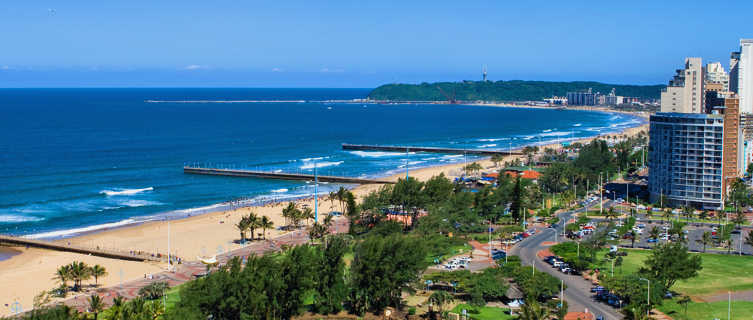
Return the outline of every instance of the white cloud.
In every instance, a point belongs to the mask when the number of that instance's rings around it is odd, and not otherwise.
[[[276,68],[272,68],[271,71],[274,72],[283,72],[284,70],[280,68],[274,67]]]
[[[186,70],[195,70],[208,69],[208,66],[192,64],[192,65],[185,66],[183,69]]]
[[[10,68],[9,66],[5,65],[1,66],[0,65],[0,69],[3,70],[9,70]]]
[[[325,73],[340,73],[345,71],[342,69],[332,69],[325,67],[321,69],[320,68],[320,72]]]

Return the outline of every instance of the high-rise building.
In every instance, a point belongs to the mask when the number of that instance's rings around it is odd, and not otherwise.
[[[660,112],[703,113],[705,110],[704,99],[705,95],[704,88],[704,74],[701,62],[701,58],[685,58],[685,69],[677,69],[675,75],[666,88],[662,90]]]
[[[739,59],[736,64],[737,71],[736,74],[737,75],[736,92],[740,100],[740,107],[741,113],[753,113],[753,39],[741,39],[740,44]]]
[[[739,70],[738,65],[740,58],[740,52],[732,52],[730,55],[730,61],[729,84],[729,91],[737,93],[738,91]]]
[[[705,68],[705,85],[708,86],[711,84],[721,84],[721,91],[729,91],[729,76],[720,62],[714,62],[712,63],[708,63]]]
[[[740,119],[739,106],[739,100],[733,93],[724,97],[724,107],[720,110],[723,114],[724,118],[723,129],[723,147],[722,160],[723,164],[722,168],[723,184],[722,190],[726,193],[728,188],[734,180],[741,176],[743,171],[743,156],[742,152]]]
[[[747,167],[753,162],[753,114],[749,113],[744,113],[740,115],[741,136],[742,142],[742,161],[741,166],[743,171],[747,171]]]
[[[687,113],[658,113],[650,117],[649,162],[649,189],[651,202],[661,202],[665,205],[690,206],[707,209],[720,209],[724,204],[723,175],[724,115],[719,114]]]

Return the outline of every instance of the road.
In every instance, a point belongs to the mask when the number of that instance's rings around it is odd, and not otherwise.
[[[539,251],[548,248],[541,243],[554,240],[553,229],[542,229],[534,235],[520,242],[511,250],[510,254],[519,256],[525,265],[529,265],[533,260],[538,269],[550,274],[559,279],[563,280],[567,288],[564,293],[570,311],[585,311],[585,309],[597,316],[602,316],[608,320],[623,319],[623,315],[616,309],[595,300],[592,293],[590,292],[591,284],[580,276],[569,275],[561,273],[540,259],[537,255]],[[559,214],[561,221],[565,222],[572,218],[573,214],[585,211],[585,208],[575,210]],[[561,223],[555,227],[556,232],[562,233],[563,228],[563,224]]]

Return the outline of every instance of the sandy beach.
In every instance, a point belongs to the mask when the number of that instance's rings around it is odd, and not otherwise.
[[[164,270],[166,264],[130,262],[85,255],[28,248],[13,248],[21,252],[9,259],[0,261],[0,282],[3,288],[0,292],[0,316],[11,314],[9,305],[17,301],[27,310],[31,309],[34,296],[45,290],[49,290],[59,285],[53,278],[56,269],[60,266],[75,261],[82,261],[90,265],[98,264],[104,266],[109,274],[98,281],[103,286],[109,286]],[[187,260],[196,260],[198,256],[211,256],[217,252],[240,248],[240,244],[236,243],[240,236],[235,226],[242,216],[252,211],[261,216],[267,216],[274,221],[275,227],[284,225],[284,220],[281,215],[282,209],[288,202],[260,207],[248,207],[199,215],[183,219],[170,221],[170,245],[172,254]],[[57,241],[61,243],[92,247],[115,248],[126,252],[133,250],[166,254],[168,249],[168,221],[157,221],[137,225],[104,231]],[[442,173],[451,178],[460,175],[464,163],[453,164],[410,170],[410,176],[423,180]],[[331,202],[324,197],[319,202],[319,220],[323,219],[324,213],[332,211],[341,211],[338,201]],[[380,185],[360,185],[351,190],[359,199],[370,192],[378,189]],[[641,131],[647,131],[649,125],[645,124],[619,133],[604,134],[609,136],[626,135],[634,135]],[[489,159],[478,161],[487,171],[496,170]],[[313,198],[296,200],[299,206],[307,205],[313,208],[314,204]],[[277,230],[267,230],[266,237],[273,237],[281,233]],[[397,174],[386,179],[395,180],[404,177],[404,174]],[[559,144],[551,144],[543,147],[560,148]],[[585,143],[594,138],[578,140]],[[504,161],[512,160],[508,157]]]

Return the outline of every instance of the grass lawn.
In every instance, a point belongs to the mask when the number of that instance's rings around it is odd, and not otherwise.
[[[179,291],[182,284],[177,286],[176,286],[169,289],[165,292],[166,297],[165,301],[165,305],[166,309],[172,309],[180,300],[180,296]]]
[[[674,319],[679,320],[714,319],[727,319],[728,301],[722,301],[710,303],[689,303],[687,307],[687,317],[684,306],[676,303],[676,300],[665,300],[663,304],[658,309]],[[732,301],[731,310],[731,319],[749,319],[753,318],[753,302],[745,301]]]
[[[707,253],[702,255],[702,268],[697,277],[684,281],[679,281],[673,286],[672,290],[688,295],[699,295],[719,292],[749,290],[753,289],[753,257]],[[627,250],[628,254],[623,259],[622,273],[627,274],[636,272],[643,265],[643,261],[652,253],[648,250]],[[599,261],[597,265],[603,272],[610,272],[611,263]],[[597,253],[597,259],[602,260],[607,250]],[[619,273],[620,268],[615,266],[615,274]]]
[[[487,307],[474,307],[467,304],[459,304],[450,311],[454,313],[461,314],[463,309],[467,310],[470,319],[479,320],[498,320],[515,319],[509,315],[509,309],[505,308]]]

